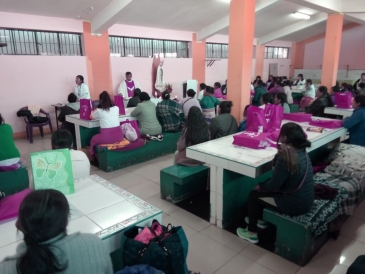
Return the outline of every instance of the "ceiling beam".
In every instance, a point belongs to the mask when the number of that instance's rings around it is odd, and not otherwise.
[[[216,34],[222,30],[228,27],[229,27],[229,16],[227,16],[223,18],[204,28],[197,32],[197,40],[200,41],[204,40]],[[271,7],[282,0],[258,0],[256,6],[256,14],[265,10]]]
[[[365,13],[365,1],[361,0],[342,0],[342,7],[341,12],[346,13],[359,13],[357,12]]]
[[[101,34],[112,26],[120,20],[120,14],[125,7],[133,1],[131,0],[114,0],[92,19],[91,24],[91,32],[95,34]]]
[[[341,10],[342,6],[342,0],[320,0],[322,1],[314,0],[286,0],[287,2],[291,2],[307,8],[313,9],[324,13],[331,13],[338,12]]]
[[[311,17],[309,20],[304,20],[302,21],[289,26],[281,29],[275,32],[273,32],[265,36],[258,39],[258,43],[259,45],[263,45],[291,34],[302,30],[312,26],[318,24],[327,20],[327,14],[325,13],[321,13]]]
[[[345,19],[359,24],[363,24],[364,26],[365,22],[365,12],[361,13],[345,13],[344,16]]]

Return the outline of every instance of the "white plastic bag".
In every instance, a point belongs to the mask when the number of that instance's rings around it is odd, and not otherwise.
[[[132,142],[138,139],[138,137],[137,133],[130,123],[123,123],[121,127],[125,138],[129,141]]]

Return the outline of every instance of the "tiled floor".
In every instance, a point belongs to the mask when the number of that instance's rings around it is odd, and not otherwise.
[[[360,206],[354,215],[348,219],[343,228],[340,236],[337,241],[329,240],[326,244],[307,266],[302,268],[274,254],[247,242],[226,231],[222,230],[178,207],[159,198],[159,170],[173,164],[173,155],[163,157],[138,165],[110,173],[106,173],[92,166],[91,174],[97,174],[123,188],[164,211],[164,225],[170,223],[176,226],[182,225],[189,240],[188,268],[192,270],[199,271],[203,274],[216,273],[222,274],[239,273],[266,274],[272,273],[287,274],[320,274],[324,273],[345,274],[349,265],[353,262],[356,257],[365,253],[365,202]],[[30,144],[25,140],[16,140],[16,144],[20,151],[24,163],[29,167],[29,153],[51,148],[49,135],[43,138],[35,137],[34,144]]]

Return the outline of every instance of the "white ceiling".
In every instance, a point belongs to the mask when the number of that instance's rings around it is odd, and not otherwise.
[[[120,15],[119,23],[123,24],[177,30],[182,30],[196,32],[226,16],[229,15],[229,2],[226,0],[134,0],[123,9]],[[0,11],[56,17],[75,18],[82,13],[85,20],[90,20],[105,8],[113,0],[6,0],[0,0]],[[255,37],[262,37],[276,31],[295,23],[303,20],[295,18],[291,15],[293,12],[300,11],[312,15],[318,13],[318,11],[304,8],[296,4],[284,1],[279,2],[265,10],[257,13],[255,27]],[[281,40],[292,41],[296,42],[324,32],[326,23],[324,22],[279,39]],[[228,27],[219,33],[228,35]],[[95,7],[90,13],[85,12],[90,6]],[[258,3],[262,0],[257,0]]]

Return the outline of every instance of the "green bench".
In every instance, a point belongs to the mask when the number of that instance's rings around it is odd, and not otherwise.
[[[171,202],[175,204],[188,198],[192,196],[202,192],[206,189],[208,180],[208,176],[209,168],[203,165],[194,167],[189,167],[178,165],[175,165],[165,168],[160,171],[160,186],[161,198]]]
[[[110,172],[127,167],[141,163],[163,156],[174,153],[176,151],[178,139],[180,138],[181,132],[173,133],[167,132],[163,132],[164,137],[163,141],[151,141],[145,145],[139,148],[127,151],[117,151],[101,150],[97,149],[99,165],[100,169],[106,172]],[[88,144],[84,143],[83,142],[83,146]]]
[[[29,188],[29,179],[28,172],[26,167],[23,166],[17,170],[5,172],[0,172],[0,191],[4,192],[7,196],[14,194],[23,190],[27,188]]]

